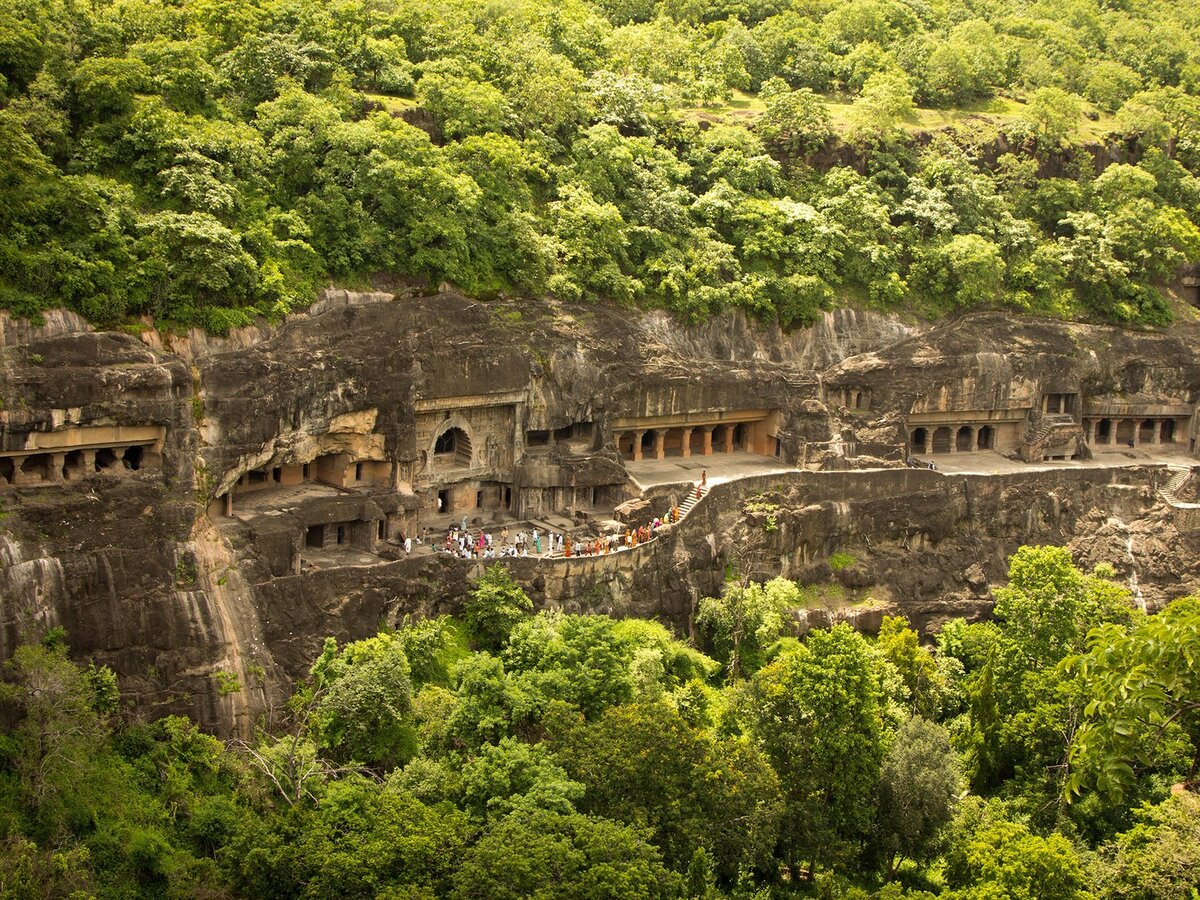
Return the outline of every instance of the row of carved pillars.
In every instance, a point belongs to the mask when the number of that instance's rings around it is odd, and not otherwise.
[[[117,471],[140,468],[144,448],[136,446],[105,449],[84,449],[68,451],[35,453],[22,456],[10,456],[0,457],[0,484],[20,486],[75,480],[93,472]]]
[[[1130,418],[1110,418],[1084,419],[1083,424],[1088,444],[1103,446],[1127,445],[1131,440],[1135,446],[1147,444],[1156,445],[1175,442],[1176,421],[1172,418]]]
[[[981,450],[994,449],[995,437],[995,429],[989,425],[964,425],[957,428],[947,425],[935,428],[920,426],[913,429],[910,440],[912,452],[924,454],[941,453],[970,452]]]
[[[735,424],[632,430],[633,439],[631,460],[635,462],[643,460],[647,455],[643,449],[644,436],[648,433],[653,433],[653,446],[649,454],[650,459],[665,459],[668,433],[679,432],[681,439],[681,457],[689,457],[693,454],[691,446],[693,433],[697,430],[701,431],[702,441],[699,455],[712,455],[714,451],[714,431],[719,428],[723,430],[720,446],[722,451],[727,453],[734,451]],[[626,431],[614,431],[614,442],[619,454],[621,451],[621,441]]]

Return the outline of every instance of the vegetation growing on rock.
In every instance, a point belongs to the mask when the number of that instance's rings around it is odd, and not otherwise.
[[[516,610],[500,635],[493,617],[468,651],[462,624],[446,619],[417,622],[341,647],[329,641],[290,706],[246,743],[224,746],[179,716],[139,723],[118,716],[112,673],[69,662],[60,632],[19,650],[5,669],[0,698],[8,724],[0,734],[0,887],[5,896],[749,898],[1065,898],[1188,897],[1200,877],[1195,783],[1197,683],[1192,666],[1200,608],[1195,598],[1179,600],[1155,616],[1139,613],[1105,566],[1085,574],[1058,548],[1021,548],[1013,557],[995,622],[950,621],[930,650],[901,619],[886,619],[878,638],[866,638],[844,625],[748,651],[735,635],[771,636],[742,616],[709,614],[706,648],[727,655],[740,646],[737,666],[724,667],[653,622],[530,611],[519,589],[492,570],[475,600]],[[747,588],[732,582],[724,607],[746,606]],[[779,579],[761,592],[763,601],[789,602]],[[1129,741],[1129,728],[1158,740]]]
[[[565,2],[193,0],[164,4],[142,0],[13,0],[0,17],[0,306],[28,316],[61,304],[105,325],[148,313],[162,323],[220,330],[302,306],[330,279],[354,285],[378,273],[452,282],[477,295],[510,292],[663,307],[696,320],[736,307],[791,327],[845,301],[942,314],[983,305],[1124,322],[1162,323],[1169,312],[1159,288],[1186,262],[1199,260],[1200,51],[1196,0],[925,2],[921,0],[704,0],[569,0]]]

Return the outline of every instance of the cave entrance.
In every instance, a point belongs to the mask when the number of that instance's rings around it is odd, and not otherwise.
[[[21,473],[31,479],[46,481],[51,480],[51,458],[49,454],[36,454],[26,458],[21,466]]]
[[[109,470],[113,468],[117,461],[116,455],[111,449],[105,448],[96,451],[94,463],[94,467],[95,471],[100,472]]]
[[[955,439],[955,449],[960,452],[970,452],[972,449],[972,430],[970,426],[963,426],[958,429]]]
[[[144,449],[140,446],[132,446],[125,449],[123,456],[123,460],[125,467],[131,470],[136,471],[140,469],[142,465],[144,456]]]
[[[1150,444],[1154,442],[1155,435],[1157,426],[1155,421],[1147,418],[1140,423],[1138,431],[1138,443],[1145,444]]]
[[[437,514],[446,514],[450,512],[450,490],[439,490],[437,493]]]
[[[932,445],[932,453],[947,453],[951,452],[951,444],[952,436],[951,429],[947,426],[943,426],[936,429],[933,434]]]
[[[1173,443],[1175,440],[1175,421],[1171,419],[1166,419],[1161,422],[1160,439],[1161,443]]]
[[[985,425],[979,428],[977,444],[979,450],[989,450],[994,449],[995,432],[991,425]]]
[[[9,457],[0,458],[0,480],[7,484],[12,484],[15,476],[15,467],[13,459]]]
[[[1096,427],[1095,436],[1096,443],[1101,444],[1107,444],[1111,443],[1112,429],[1112,423],[1110,419],[1104,418],[1099,421]]]
[[[305,534],[305,546],[314,549],[319,549],[323,547],[324,541],[324,526],[317,525],[307,527]]]
[[[923,427],[919,427],[914,429],[910,437],[910,448],[913,453],[924,453],[928,435],[927,429]]]
[[[82,451],[78,450],[68,452],[65,456],[62,471],[62,476],[64,480],[71,480],[80,477],[84,474],[84,460]]]

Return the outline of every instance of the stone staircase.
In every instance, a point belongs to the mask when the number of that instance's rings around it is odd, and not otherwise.
[[[695,486],[689,487],[687,496],[679,505],[681,523],[688,514],[702,499],[708,495],[710,489],[706,487],[699,488],[699,497]],[[545,554],[544,558],[553,559],[563,559],[563,554],[556,552]],[[643,546],[657,539],[657,534],[649,539],[638,546]],[[627,549],[623,546],[612,552],[617,553],[623,552]]]
[[[697,491],[693,489],[689,491],[688,497],[680,504],[680,519],[684,518],[699,501],[704,496],[708,494],[708,488],[704,487],[699,489],[699,496],[697,496]]]
[[[1071,414],[1047,414],[1042,418],[1034,435],[1021,449],[1021,457],[1028,462],[1036,462],[1052,456],[1073,456],[1084,444],[1084,436],[1081,428]]]
[[[1158,490],[1159,495],[1169,504],[1175,506],[1192,506],[1179,498],[1179,493],[1191,478],[1193,472],[1189,467],[1175,473],[1169,481]]]

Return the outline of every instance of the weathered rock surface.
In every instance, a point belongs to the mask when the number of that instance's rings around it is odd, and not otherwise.
[[[165,429],[160,467],[0,490],[0,658],[39,629],[62,624],[76,653],[115,667],[125,696],[143,714],[184,711],[219,732],[244,731],[284,697],[327,635],[354,640],[406,615],[453,611],[480,565],[436,555],[281,573],[251,527],[215,521],[209,504],[259,467],[306,463],[318,453],[369,454],[392,465],[391,488],[369,495],[384,516],[412,501],[406,481],[427,462],[417,439],[418,411],[476,395],[520,394],[525,412],[517,430],[552,430],[593,422],[600,440],[587,452],[561,447],[513,465],[513,486],[536,483],[543,470],[569,474],[572,485],[611,484],[624,471],[610,439],[614,419],[678,415],[693,410],[778,410],[779,455],[786,462],[824,469],[718,485],[680,525],[633,552],[592,559],[511,562],[538,602],[570,609],[659,616],[685,632],[696,600],[720,589],[733,549],[751,548],[755,574],[828,582],[830,554],[848,552],[856,562],[835,574],[848,591],[874,594],[878,604],[842,614],[870,630],[885,609],[897,609],[927,629],[954,615],[986,616],[991,587],[1004,579],[1006,556],[1023,543],[1068,543],[1085,566],[1108,561],[1150,606],[1200,587],[1196,523],[1164,502],[1157,491],[1171,474],[1155,466],[952,476],[902,467],[909,414],[1020,407],[1035,429],[1043,395],[1147,396],[1194,405],[1200,386],[1200,337],[1192,324],[1148,334],[986,313],[928,326],[851,309],[827,315],[815,327],[786,334],[731,315],[697,327],[621,308],[476,302],[452,293],[401,298],[333,292],[308,313],[224,337],[94,332],[70,314],[51,315],[42,327],[0,318],[0,451],[16,453],[36,434],[75,427],[154,426]],[[768,531],[744,503],[773,504],[777,526]],[[846,409],[842,399],[858,391],[870,397],[864,409]]]

